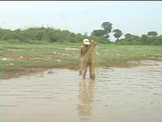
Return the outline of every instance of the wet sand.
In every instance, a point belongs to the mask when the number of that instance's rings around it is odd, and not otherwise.
[[[52,69],[47,71],[43,73],[32,76],[24,76],[19,78],[15,78],[7,80],[1,80],[1,122],[68,122],[80,122],[84,121],[91,122],[161,122],[162,120],[162,62],[156,62],[160,65],[150,66],[142,66],[134,68],[96,68],[96,80],[91,80],[87,74],[85,81],[79,75],[80,72],[66,69]]]

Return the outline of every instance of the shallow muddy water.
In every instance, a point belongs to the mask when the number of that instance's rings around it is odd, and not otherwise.
[[[19,78],[15,78],[7,80],[1,80],[1,122],[68,122],[80,122],[84,121],[91,122],[162,122],[162,63],[159,62],[157,66],[142,66],[134,68],[113,68],[109,69],[103,68],[96,68],[96,80],[91,80],[87,74],[85,81],[79,75],[80,72],[66,69],[55,69],[49,70],[43,73],[32,76],[24,76]]]

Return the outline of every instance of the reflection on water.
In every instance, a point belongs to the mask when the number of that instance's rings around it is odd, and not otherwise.
[[[78,114],[82,116],[90,116],[92,113],[93,106],[92,108],[91,103],[94,102],[94,87],[95,81],[91,80],[85,81],[84,79],[83,81],[79,83],[79,92],[78,99],[80,100],[80,104],[77,104],[77,106]],[[84,119],[86,119],[85,117]]]
[[[96,69],[97,72],[95,81],[89,79],[89,77],[82,81],[82,77],[78,76],[78,71],[76,71],[65,69],[51,69],[50,74],[48,70],[42,74],[40,74],[33,76],[25,76],[20,78],[16,78],[7,80],[1,80],[1,93],[0,91],[1,99],[1,121],[4,122],[68,122],[66,121],[75,122],[81,122],[85,121],[92,122],[108,122],[106,121],[115,122],[162,122],[162,115],[161,117],[162,109],[162,63],[160,62],[155,66],[145,66],[134,68],[116,68],[108,69],[104,68]]]

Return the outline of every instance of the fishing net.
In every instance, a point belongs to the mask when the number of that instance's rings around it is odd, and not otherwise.
[[[82,61],[80,61],[80,67],[79,74],[81,77],[82,75],[84,79],[87,71],[87,67],[88,69],[90,64],[90,69],[88,70],[91,70],[90,77],[93,79],[95,79],[95,62],[94,58],[95,60],[94,56],[95,56],[94,52],[94,48],[96,44],[97,43],[93,40],[92,40],[89,48],[82,59]]]

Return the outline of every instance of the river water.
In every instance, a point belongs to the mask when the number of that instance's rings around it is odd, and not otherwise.
[[[157,62],[158,65],[150,66],[142,66],[134,68],[96,68],[96,79],[94,80],[89,79],[88,72],[85,81],[79,76],[79,72],[67,69],[52,69],[42,73],[31,76],[24,76],[19,78],[15,78],[7,80],[1,80],[1,122],[68,122],[113,122],[162,122],[162,62]]]

